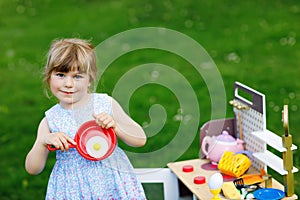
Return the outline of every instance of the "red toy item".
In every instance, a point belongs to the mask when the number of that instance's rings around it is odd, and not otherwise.
[[[195,177],[194,178],[194,184],[202,184],[206,183],[206,178],[203,176],[197,176]]]
[[[185,172],[193,172],[194,169],[192,165],[185,165],[182,167],[182,171]]]
[[[78,130],[75,136],[74,140],[78,145],[69,144],[69,148],[76,148],[79,154],[83,157],[89,160],[96,161],[102,160],[106,158],[111,155],[115,148],[117,140],[115,132],[112,128],[106,129],[103,128],[98,125],[94,119],[83,124]],[[48,145],[47,147],[49,151],[54,151],[59,149],[56,148],[52,145]]]

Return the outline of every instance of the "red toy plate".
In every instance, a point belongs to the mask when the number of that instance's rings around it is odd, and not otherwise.
[[[70,148],[76,148],[79,154],[83,157],[89,160],[96,161],[102,160],[110,156],[114,150],[116,146],[117,140],[116,135],[113,129],[112,128],[106,129],[103,128],[98,125],[95,120],[90,120],[92,121],[88,121],[81,126],[78,130],[76,134],[74,139],[77,144],[76,146],[72,145],[69,145]],[[51,147],[51,145],[48,145],[48,149],[51,151],[56,150],[58,149]],[[99,151],[103,149],[105,149],[101,152]]]

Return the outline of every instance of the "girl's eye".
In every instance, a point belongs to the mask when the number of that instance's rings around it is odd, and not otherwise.
[[[57,73],[56,76],[61,78],[65,76],[64,75],[63,73]]]
[[[81,75],[75,75],[74,78],[76,79],[80,79],[84,77]]]

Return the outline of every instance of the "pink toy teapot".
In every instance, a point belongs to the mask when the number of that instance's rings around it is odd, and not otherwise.
[[[204,154],[206,155],[207,159],[209,159],[214,163],[218,163],[221,158],[223,154],[226,150],[234,153],[237,152],[242,151],[244,150],[243,141],[239,139],[236,139],[232,136],[226,131],[224,130],[221,135],[209,137],[211,136],[205,136],[203,139],[202,143],[201,148]]]

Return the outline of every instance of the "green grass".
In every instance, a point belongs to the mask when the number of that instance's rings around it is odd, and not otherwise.
[[[0,45],[0,96],[0,143],[1,147],[0,156],[0,195],[1,199],[43,199],[48,178],[55,158],[52,153],[43,174],[36,176],[29,176],[24,169],[24,159],[34,141],[38,124],[45,111],[55,103],[54,99],[48,100],[43,94],[41,73],[47,51],[51,41],[56,38],[69,37],[79,37],[89,39],[96,45],[114,35],[130,29],[144,27],[164,27],[178,31],[192,38],[204,47],[214,60],[222,76],[226,91],[227,102],[233,98],[233,81],[239,81],[265,94],[267,102],[267,128],[281,135],[283,131],[281,120],[281,111],[284,104],[288,104],[290,109],[290,131],[293,135],[294,143],[299,146],[300,96],[299,67],[300,49],[298,40],[299,36],[300,4],[297,0],[253,1],[183,1],[153,0],[143,1],[135,0],[124,2],[120,1],[72,0],[68,1],[48,0],[31,1],[27,0],[0,0]],[[171,53],[148,49],[131,52],[117,59],[106,71],[97,90],[112,94],[115,84],[123,74],[134,67],[147,63],[162,63],[175,69],[185,76],[197,94],[201,115],[199,129],[203,123],[210,120],[211,108],[209,93],[203,80],[187,61]],[[130,104],[130,113],[140,123],[149,123],[148,111],[152,104],[162,104],[168,112],[166,127],[160,133],[150,138],[147,145],[137,151],[147,152],[165,145],[175,136],[163,134],[176,132],[179,124],[173,117],[177,114],[180,106],[167,88],[148,85],[138,89],[132,97]],[[192,144],[180,160],[198,157],[199,142],[197,134]],[[300,194],[299,172],[295,179],[296,194]],[[298,150],[294,155],[294,164],[300,168]],[[226,116],[233,117],[232,108],[228,105]],[[154,195],[148,198],[156,199]]]

